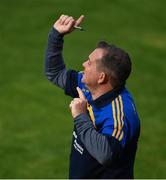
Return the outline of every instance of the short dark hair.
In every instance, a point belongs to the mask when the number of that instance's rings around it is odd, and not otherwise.
[[[120,48],[119,48],[112,44],[109,44],[104,41],[100,41],[97,45],[97,48],[101,48],[105,50],[106,50],[106,54],[98,61],[100,63],[97,63],[97,68],[104,70],[104,71],[108,76],[110,78],[111,84],[113,87],[114,88],[121,86],[124,86],[131,72],[132,65],[131,60],[129,56],[125,51]]]

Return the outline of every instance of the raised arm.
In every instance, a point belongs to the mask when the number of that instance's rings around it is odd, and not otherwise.
[[[62,52],[63,48],[63,36],[73,31],[74,30],[74,26],[77,26],[83,21],[84,17],[85,16],[79,16],[81,17],[77,20],[74,20],[74,18],[70,16],[65,15],[61,15],[59,19],[55,22],[49,34],[48,41],[47,50],[46,48],[45,65],[45,73],[47,78],[53,83],[59,87],[65,90],[66,83],[67,77],[67,72],[64,61],[63,60]]]

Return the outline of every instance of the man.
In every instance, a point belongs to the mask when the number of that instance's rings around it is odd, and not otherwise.
[[[131,62],[127,53],[121,49],[113,45],[110,45],[105,42],[100,42],[94,51],[90,54],[88,58],[83,64],[84,72],[77,72],[73,70],[66,70],[62,55],[63,43],[63,36],[75,30],[74,26],[79,26],[85,17],[81,16],[77,21],[72,16],[62,15],[55,23],[49,35],[48,41],[48,45],[46,53],[46,75],[49,80],[64,90],[66,94],[74,97],[70,104],[71,111],[74,121],[74,125],[73,138],[70,159],[70,163],[69,178],[127,178],[129,179],[134,177],[133,174],[134,164],[138,138],[140,133],[140,124],[139,119],[132,97],[125,87],[125,83],[131,72]]]

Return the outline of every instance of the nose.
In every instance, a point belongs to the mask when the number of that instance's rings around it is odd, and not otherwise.
[[[85,68],[87,63],[87,61],[83,62],[82,66]]]
[[[87,62],[83,62],[82,66],[85,68],[85,63]]]

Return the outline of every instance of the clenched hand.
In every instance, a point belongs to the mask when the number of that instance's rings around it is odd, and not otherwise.
[[[84,15],[81,15],[76,21],[72,16],[64,15],[62,14],[58,20],[54,23],[54,27],[58,32],[62,34],[66,34],[72,32],[74,30],[74,26],[79,26],[82,22],[84,18]]]

